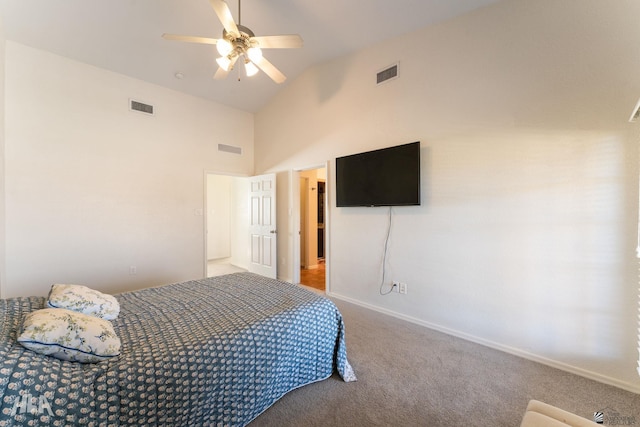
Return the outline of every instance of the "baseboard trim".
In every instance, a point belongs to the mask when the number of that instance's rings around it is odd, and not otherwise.
[[[333,292],[327,292],[327,296],[334,298],[403,320],[434,330],[510,354],[567,372],[575,374],[592,380],[619,388],[633,393],[640,394],[640,386],[626,382],[561,362],[492,341],[426,321],[367,303]]]

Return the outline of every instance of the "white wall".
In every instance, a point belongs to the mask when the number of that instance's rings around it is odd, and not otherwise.
[[[505,1],[430,29],[422,30],[310,69],[290,85],[256,116],[256,173],[276,172],[284,177],[289,170],[332,160],[328,176],[330,215],[330,282],[333,295],[398,315],[420,323],[640,393],[640,379],[636,373],[637,283],[635,248],[638,193],[638,127],[626,121],[640,93],[640,50],[629,48],[640,40],[640,2],[584,0]],[[387,278],[408,283],[408,295],[380,295],[381,262],[388,212],[385,208],[335,208],[333,160],[339,156],[418,140],[422,142],[422,206],[394,208],[392,236],[389,245]],[[376,87],[375,72],[399,60],[401,78]],[[279,229],[290,229],[286,189],[279,186]],[[279,253],[291,254],[292,236],[280,242]]]
[[[231,264],[248,270],[250,257],[250,208],[249,204],[250,180],[246,178],[235,177],[232,182],[231,225],[232,229],[231,236]]]
[[[289,170],[276,173],[276,182],[277,194],[276,198],[277,222],[277,256],[278,260],[277,269],[277,278],[282,281],[293,282],[295,277],[294,266],[300,263],[294,263],[294,257],[300,257],[300,253],[297,249],[295,245],[299,245],[299,216],[295,215],[294,206],[299,206],[299,179],[298,175]],[[292,187],[298,194],[294,195]],[[297,181],[294,185],[294,180]]]
[[[45,295],[53,282],[80,283],[111,292],[204,277],[204,170],[250,175],[253,170],[253,115],[169,90],[8,41],[6,51],[6,283],[2,296]],[[155,105],[155,117],[127,110],[129,97]],[[218,142],[241,147],[244,155],[217,152]],[[130,275],[130,266],[135,266],[138,274]]]
[[[249,263],[250,220],[249,215],[249,178],[236,176],[213,174],[207,174],[207,207],[209,218],[207,244],[208,259],[212,260],[224,258],[223,262],[242,268],[248,269]]]
[[[232,185],[233,177],[226,175],[208,174],[206,178],[207,180],[207,259],[212,260],[231,257],[231,213]]]

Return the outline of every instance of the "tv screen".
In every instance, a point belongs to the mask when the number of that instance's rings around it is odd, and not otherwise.
[[[420,205],[420,142],[406,144],[342,157],[336,158],[336,201],[337,207],[377,206],[397,206]]]

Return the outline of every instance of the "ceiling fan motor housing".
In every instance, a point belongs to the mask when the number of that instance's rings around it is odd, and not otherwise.
[[[252,37],[255,37],[254,33],[250,29],[246,27],[241,25],[237,25],[240,34],[233,34],[226,31],[226,29],[223,29],[223,39],[227,40],[233,47],[233,49],[238,55],[246,53],[247,50],[252,47],[257,47],[257,42],[251,40]]]

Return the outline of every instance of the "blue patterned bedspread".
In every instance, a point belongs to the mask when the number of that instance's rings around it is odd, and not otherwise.
[[[25,315],[46,305],[43,297],[13,298],[0,301],[0,426],[28,425],[159,426],[242,426],[247,424],[289,391],[304,385],[328,378],[336,369],[345,381],[356,380],[347,359],[342,315],[330,300],[296,286],[249,273],[237,273],[229,275],[141,290],[116,295],[121,307],[120,316],[112,322],[123,344],[118,359],[92,364],[73,363],[37,354],[17,344],[16,336]],[[22,412],[15,402],[27,395],[28,409]]]

